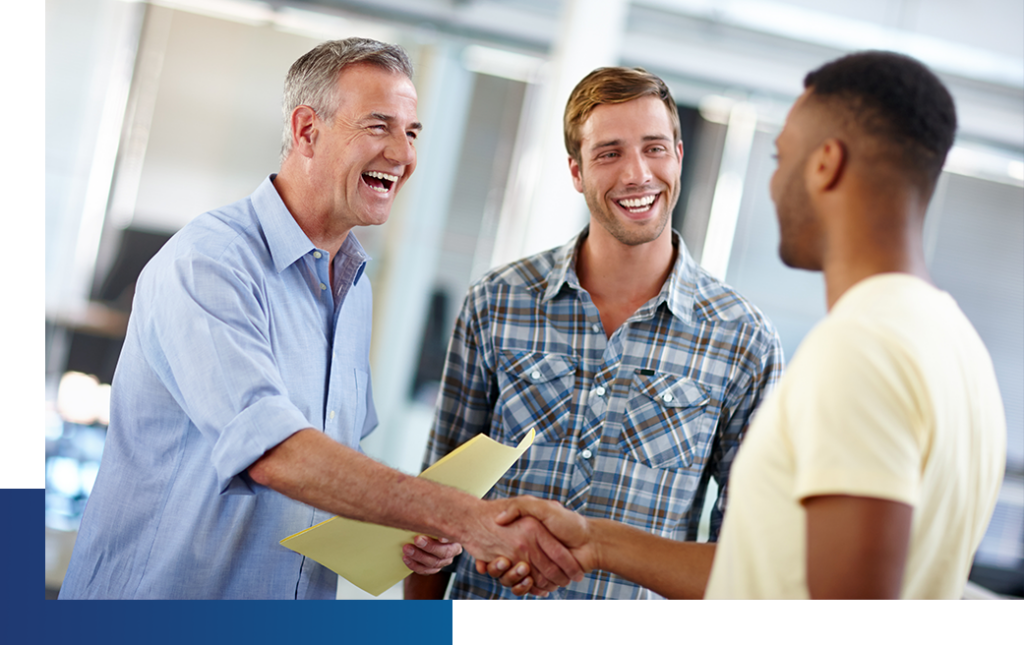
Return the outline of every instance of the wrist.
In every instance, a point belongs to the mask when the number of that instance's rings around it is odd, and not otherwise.
[[[591,548],[590,561],[591,568],[609,571],[613,571],[614,563],[609,560],[614,558],[616,551],[614,544],[616,537],[616,530],[622,525],[618,522],[603,518],[591,518],[587,517],[588,543]]]
[[[453,506],[451,513],[446,513],[440,518],[439,527],[441,536],[460,544],[468,551],[475,549],[486,522],[490,516],[496,514],[489,507],[491,503],[463,493]]]

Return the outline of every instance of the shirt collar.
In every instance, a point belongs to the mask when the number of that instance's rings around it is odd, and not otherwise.
[[[698,266],[689,253],[685,244],[677,231],[672,230],[672,242],[677,252],[674,266],[657,299],[657,305],[664,301],[671,312],[678,318],[689,321],[693,319],[693,310],[696,302]]]
[[[251,199],[265,237],[276,271],[280,273],[293,264],[300,258],[315,250],[315,246],[299,226],[279,195],[273,183],[276,173],[268,176],[252,194]],[[358,264],[353,272],[352,284],[357,283],[364,271],[366,263],[370,258],[351,231],[339,250],[339,255],[349,261]],[[335,272],[343,270],[342,262],[334,262]]]
[[[548,274],[547,287],[540,301],[546,302],[552,299],[561,289],[563,284],[568,284],[571,288],[580,289],[578,278],[575,272],[575,261],[579,246],[589,233],[589,224],[576,236],[563,246],[555,249],[553,259],[553,266]]]
[[[346,273],[352,274],[351,284],[355,285],[364,273],[366,264],[370,258],[365,251],[355,236],[354,232],[350,231],[338,252],[338,256],[333,263],[336,283],[340,285]]]
[[[672,243],[677,251],[673,269],[658,295],[652,302],[645,306],[655,309],[664,302],[675,316],[684,320],[691,320],[696,296],[696,280],[698,267],[688,252],[678,232],[672,229]],[[580,244],[589,235],[589,225],[567,243],[554,251],[553,265],[548,275],[547,287],[542,298],[542,302],[547,302],[556,296],[564,284],[575,289],[581,289],[575,269],[575,262]]]
[[[299,226],[287,208],[273,184],[273,180],[277,175],[272,173],[260,185],[252,195],[251,199],[265,237],[276,270],[279,274],[300,258],[314,250],[314,246],[308,237]]]

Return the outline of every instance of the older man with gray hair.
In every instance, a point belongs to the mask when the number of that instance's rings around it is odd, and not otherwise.
[[[277,544],[284,537],[338,515],[423,533],[402,554],[407,566],[420,573],[435,572],[465,548],[483,561],[505,556],[532,561],[551,589],[583,574],[574,559],[535,519],[502,528],[492,521],[504,507],[395,471],[361,454],[358,442],[377,425],[369,373],[371,289],[364,272],[367,256],[351,232],[353,227],[385,223],[396,195],[416,167],[417,101],[409,58],[400,47],[360,38],[323,43],[296,61],[285,80],[283,164],[247,198],[196,217],[166,244],[140,274],[129,328],[112,385],[111,417],[102,465],[88,504],[60,598],[334,598],[337,579],[327,568]]]

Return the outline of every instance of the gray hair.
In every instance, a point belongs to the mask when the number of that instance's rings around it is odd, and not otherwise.
[[[399,46],[364,38],[353,37],[341,40],[326,41],[300,57],[290,68],[285,80],[282,108],[284,119],[281,159],[282,163],[290,152],[292,144],[291,115],[297,106],[306,105],[312,108],[320,118],[328,122],[333,119],[337,103],[336,83],[339,73],[347,66],[358,63],[369,63],[395,73],[401,73],[411,79],[413,74],[412,65],[405,50]]]

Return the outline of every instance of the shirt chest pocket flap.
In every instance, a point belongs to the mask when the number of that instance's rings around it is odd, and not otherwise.
[[[552,442],[565,434],[571,405],[577,362],[577,358],[567,355],[505,350],[500,353],[498,377],[500,392],[502,432],[507,442],[516,443],[522,439],[531,427],[536,429],[536,442]]]
[[[658,373],[648,370],[635,370],[624,417],[621,443],[624,451],[638,461],[653,468],[688,468],[698,455],[703,456],[710,446],[717,420],[717,407],[709,405],[711,399],[708,387],[688,378],[666,373]]]

